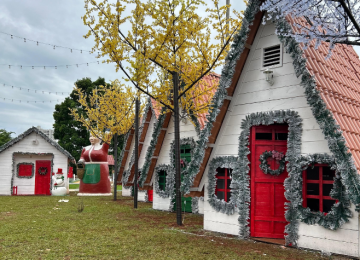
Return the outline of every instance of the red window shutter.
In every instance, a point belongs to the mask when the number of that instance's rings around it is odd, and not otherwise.
[[[25,164],[21,164],[19,165],[19,169],[18,176],[21,177],[30,177],[32,176],[33,166],[34,165]]]

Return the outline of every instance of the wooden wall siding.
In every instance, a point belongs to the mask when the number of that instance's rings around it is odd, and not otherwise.
[[[13,166],[12,157],[13,153],[21,152],[34,153],[54,153],[53,168],[56,172],[58,168],[62,168],[64,173],[65,180],[67,180],[68,166],[68,158],[58,150],[40,136],[33,132],[21,140],[17,143],[7,149],[0,154],[0,195],[11,195],[10,191],[11,187],[12,172]],[[29,185],[26,189],[24,186],[24,193],[30,194]],[[32,142],[35,139],[39,140],[37,145],[33,145]],[[28,159],[24,158],[24,162],[28,162]],[[40,156],[41,158],[45,158],[45,156]],[[19,192],[22,193],[22,192],[19,187]],[[35,158],[33,155],[31,159]],[[35,193],[33,189],[32,194]]]
[[[274,68],[274,85],[270,86],[265,80],[264,74],[261,70],[261,48],[280,43],[274,33],[275,29],[273,24],[260,25],[252,46],[233,96],[209,159],[219,156],[238,156],[238,138],[241,131],[240,126],[242,121],[248,114],[273,110],[288,109],[297,111],[303,120],[302,154],[319,153],[330,153],[327,142],[314,117],[305,97],[304,90],[295,74],[290,56],[283,51],[283,67]],[[328,250],[337,253],[343,254],[347,247],[349,247],[349,254],[358,256],[359,249],[359,232],[358,213],[353,210],[353,217],[350,223],[343,225],[338,231],[330,231],[318,226],[310,226],[300,222],[299,229],[299,246],[322,250]],[[204,224],[204,229],[238,235],[238,213],[230,216],[214,211],[207,201],[208,197],[206,185],[208,166],[197,190],[201,190],[205,185]]]

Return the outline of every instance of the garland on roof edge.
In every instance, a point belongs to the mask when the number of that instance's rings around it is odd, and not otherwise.
[[[128,170],[124,171],[123,178],[123,187],[125,186],[124,183],[125,185],[128,181],[130,175],[131,169],[135,161],[135,147],[134,147],[129,164]],[[139,129],[138,138],[140,138],[141,137],[144,126],[146,119],[146,115],[149,109],[151,109],[151,100],[149,97],[148,100],[144,109],[144,113],[142,119],[141,126],[140,124]],[[139,170],[140,172],[140,169]],[[141,172],[140,173],[141,175]]]
[[[151,159],[154,153],[158,139],[166,117],[166,113],[165,112],[167,108],[163,107],[160,114],[158,119],[155,121],[154,125],[154,129],[152,135],[151,141],[146,153],[145,158],[144,164],[141,173],[139,181],[140,188],[141,186],[142,188],[147,177],[151,162]],[[156,118],[155,114],[152,115],[154,116],[156,120]]]
[[[195,178],[199,171],[204,157],[209,137],[214,123],[222,105],[225,97],[227,96],[227,88],[230,87],[238,60],[245,47],[246,40],[250,31],[249,27],[252,23],[256,14],[259,9],[260,1],[256,0],[249,0],[248,6],[244,12],[244,15],[241,28],[234,38],[231,48],[227,55],[225,64],[222,70],[221,76],[218,87],[212,99],[209,110],[209,113],[206,117],[206,123],[200,134],[192,159],[187,168],[187,175],[185,175],[181,186],[181,190],[183,194],[188,194]]]
[[[200,214],[199,211],[199,200],[203,202],[204,201],[204,197],[192,197],[192,204],[191,209],[192,207],[192,213],[195,214]]]
[[[216,184],[217,181],[216,176],[217,173],[216,168],[229,168],[233,169],[237,166],[238,162],[237,161],[237,157],[233,156],[224,156],[220,157],[216,157],[211,160],[209,164],[208,179],[208,201],[212,208],[216,210],[217,212],[221,212],[226,214],[231,215],[235,213],[235,199],[232,195],[229,202],[223,201],[225,199],[219,200],[215,194]],[[231,184],[230,188],[232,188],[232,182]]]

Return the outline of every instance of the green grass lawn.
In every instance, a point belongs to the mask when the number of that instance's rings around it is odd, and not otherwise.
[[[69,184],[69,189],[79,189],[79,184]],[[119,192],[122,188],[122,185],[117,185],[117,189]]]
[[[64,198],[69,199],[69,203],[57,202],[64,197],[38,196],[0,196],[0,259],[225,259],[329,259],[329,257],[322,257],[319,253],[307,252],[300,250],[251,241],[242,241],[230,236],[221,235],[203,230],[203,215],[186,214],[184,224],[181,228],[176,225],[176,214],[153,210],[151,204],[139,202],[138,209],[133,209],[133,202],[131,197],[119,197],[119,201],[114,202],[111,197],[78,197],[73,194]],[[77,207],[82,201],[84,205],[84,211],[79,214]]]

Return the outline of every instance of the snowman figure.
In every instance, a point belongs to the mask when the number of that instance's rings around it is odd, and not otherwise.
[[[51,192],[53,196],[65,196],[68,192],[68,191],[65,179],[61,168],[59,168],[57,173],[52,176],[52,190]]]

